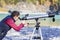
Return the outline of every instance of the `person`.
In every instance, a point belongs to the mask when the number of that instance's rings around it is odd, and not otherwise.
[[[58,2],[58,14],[60,14],[60,4]]]
[[[2,40],[10,29],[12,28],[17,31],[19,31],[22,27],[23,29],[24,25],[28,24],[27,23],[23,23],[23,22],[19,24],[21,25],[18,26],[14,23],[19,19],[19,15],[20,15],[18,11],[14,11],[10,14],[12,15],[9,15],[3,19],[0,23],[0,40]]]
[[[58,4],[54,4],[54,10],[55,14],[59,15],[58,14]]]
[[[49,10],[52,11],[54,11],[54,7],[53,4],[50,4]]]

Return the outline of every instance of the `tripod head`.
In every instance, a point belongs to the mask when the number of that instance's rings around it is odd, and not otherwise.
[[[37,31],[39,29],[40,25],[39,26],[40,22],[38,22],[39,18],[36,18],[35,21],[36,21],[36,25],[35,26]]]

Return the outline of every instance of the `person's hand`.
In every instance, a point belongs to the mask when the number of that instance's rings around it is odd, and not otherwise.
[[[29,24],[30,23],[25,23],[24,27],[25,26],[28,26]]]
[[[24,26],[28,26],[30,24],[25,22],[27,21],[24,20],[20,22],[24,24]]]
[[[23,23],[25,25],[26,22],[24,21],[26,20],[22,20],[21,23]]]

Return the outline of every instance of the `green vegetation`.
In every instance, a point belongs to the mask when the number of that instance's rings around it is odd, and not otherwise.
[[[33,2],[35,5],[36,1],[37,0],[27,0],[28,3]]]
[[[59,6],[60,4],[60,0],[58,0]]]
[[[3,1],[7,4],[16,4],[20,1],[18,0],[5,0]]]

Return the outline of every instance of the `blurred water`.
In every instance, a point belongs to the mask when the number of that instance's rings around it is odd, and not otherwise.
[[[23,27],[19,33],[18,31],[19,35],[15,34],[17,35],[11,35],[11,32],[9,37],[9,35],[8,35],[2,40],[29,40],[30,38],[31,34],[29,34],[33,32],[34,27],[24,27],[24,29]],[[41,27],[42,34],[43,38],[43,40],[47,40],[51,39],[55,37],[56,38],[60,37],[60,29],[58,28],[53,28],[45,27]],[[30,35],[30,36],[26,36],[26,35]],[[23,30],[24,30],[24,31],[23,32]],[[16,31],[15,30],[15,32],[16,32]],[[13,31],[13,33],[14,33],[14,32]],[[28,33],[28,32],[29,32],[29,33]]]

